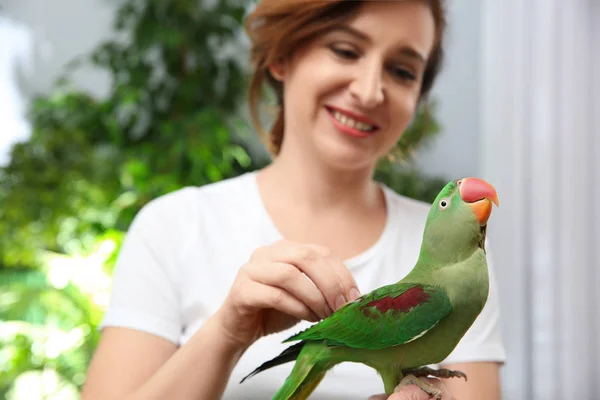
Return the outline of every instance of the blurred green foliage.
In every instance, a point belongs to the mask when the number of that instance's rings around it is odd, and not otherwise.
[[[35,263],[35,250],[42,248],[60,252],[70,252],[70,246],[88,247],[97,235],[113,228],[125,230],[138,210],[151,199],[186,185],[201,185],[227,178],[256,167],[238,134],[245,126],[234,116],[240,100],[245,93],[245,75],[233,52],[228,56],[221,50],[235,39],[245,12],[244,2],[219,0],[211,8],[196,1],[140,1],[128,0],[120,5],[115,22],[115,37],[101,44],[88,56],[74,63],[66,72],[83,62],[108,71],[112,80],[111,90],[106,98],[98,99],[71,86],[68,79],[62,79],[52,94],[35,99],[31,113],[33,132],[31,139],[14,147],[11,164],[0,171],[0,201],[3,206],[0,228],[2,264],[6,266],[28,266]]]
[[[69,385],[78,391],[84,381],[86,368],[99,340],[98,328],[103,312],[101,308],[93,302],[91,297],[81,291],[74,283],[69,283],[63,287],[55,287],[49,282],[46,271],[29,271],[25,274],[17,271],[4,270],[2,274],[3,291],[0,300],[0,321],[12,321],[12,326],[20,328],[10,330],[6,327],[0,327],[4,332],[0,337],[0,357],[2,361],[0,369],[0,398],[7,398],[16,379],[25,372],[52,370],[59,376],[62,385]],[[21,323],[15,326],[15,320]]]
[[[199,186],[238,175],[264,166],[269,160],[264,151],[256,151],[257,139],[239,111],[246,94],[247,72],[237,40],[248,1],[220,0],[123,0],[119,4],[114,23],[115,36],[71,64],[52,92],[35,99],[31,107],[32,136],[28,141],[14,146],[10,163],[0,170],[0,322],[0,399],[8,396],[17,377],[28,371],[55,370],[63,383],[80,390],[89,360],[98,341],[97,329],[103,308],[93,300],[93,294],[71,279],[59,284],[48,278],[52,271],[48,261],[50,253],[83,260],[94,255],[103,242],[114,245],[102,259],[102,266],[109,276],[125,231],[140,208],[152,199],[185,186]],[[383,160],[375,177],[400,193],[430,202],[444,184],[445,180],[424,177],[413,165],[411,158],[416,149],[440,132],[430,105],[425,104],[398,145],[394,159]],[[112,81],[108,96],[99,99],[70,84],[69,75],[82,63],[108,71]],[[57,330],[75,338],[71,346],[58,354],[48,351],[48,343]],[[10,330],[6,321],[22,328]]]

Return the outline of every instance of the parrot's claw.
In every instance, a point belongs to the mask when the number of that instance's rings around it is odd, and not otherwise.
[[[433,376],[439,378],[464,378],[467,382],[467,375],[462,372],[457,370],[441,369],[434,369],[427,367],[423,367],[419,368],[402,371],[405,376],[410,374],[416,377],[422,377]]]
[[[394,391],[395,392],[399,391],[403,386],[407,386],[413,384],[417,386],[422,390],[431,396],[435,399],[442,399],[443,391],[432,384],[426,380],[415,376],[415,375],[410,374],[405,376],[395,388]]]

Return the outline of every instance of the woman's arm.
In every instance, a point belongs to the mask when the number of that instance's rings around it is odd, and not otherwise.
[[[136,331],[118,328],[106,329],[91,366],[82,400],[101,399],[154,399],[173,398],[210,400],[220,398],[234,367],[245,350],[260,337],[289,328],[302,319],[314,321],[327,316],[346,301],[358,298],[355,281],[343,263],[326,249],[318,246],[281,241],[256,250],[248,263],[241,267],[222,306],[180,350],[166,340]],[[125,298],[125,290],[120,294]]]
[[[217,399],[221,397],[232,370],[244,351],[232,342],[228,340],[213,317],[181,348],[166,340],[144,332],[120,328],[106,328],[90,367],[82,395],[82,400],[107,399],[163,399],[167,398],[182,399]]]
[[[481,399],[492,400],[501,400],[500,370],[500,364],[493,362],[469,362],[467,363],[460,363],[444,365],[443,368],[462,371],[467,375],[468,381],[459,378],[445,379],[442,381],[457,400],[477,400]]]

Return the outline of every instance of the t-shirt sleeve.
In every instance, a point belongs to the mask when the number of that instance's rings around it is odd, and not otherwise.
[[[481,313],[454,350],[446,359],[442,364],[446,364],[466,362],[505,362],[506,358],[505,350],[502,339],[500,319],[500,310],[497,283],[495,278],[493,261],[489,249],[489,245],[485,245],[488,250],[487,257],[490,283],[488,299]]]
[[[153,334],[178,344],[181,336],[181,322],[179,302],[176,287],[176,280],[173,259],[175,243],[173,236],[169,231],[169,211],[164,209],[164,201],[158,199],[146,205],[136,216],[131,224],[119,254],[114,270],[110,302],[100,327],[124,327]]]

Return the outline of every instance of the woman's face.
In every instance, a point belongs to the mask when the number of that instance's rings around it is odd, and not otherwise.
[[[393,147],[410,122],[418,102],[421,83],[427,59],[433,47],[435,38],[435,25],[431,11],[425,1],[366,1],[350,20],[318,38],[299,51],[287,62],[271,69],[274,75],[279,75],[284,84],[285,126],[284,141],[280,155],[292,151],[315,157],[336,169],[354,170],[370,168]]]

